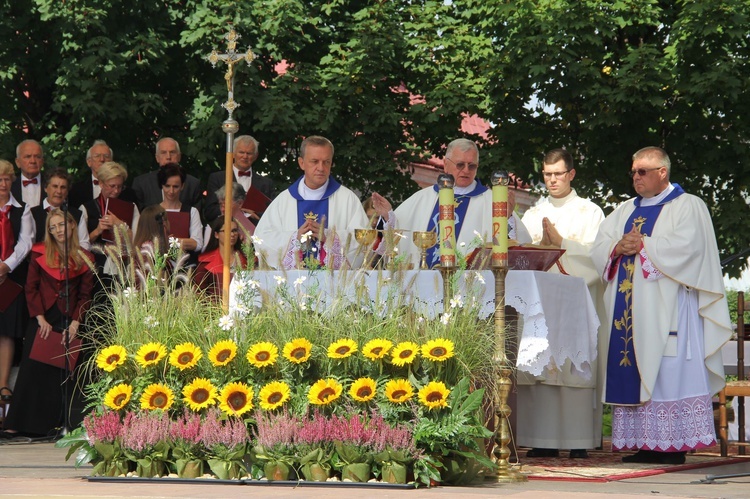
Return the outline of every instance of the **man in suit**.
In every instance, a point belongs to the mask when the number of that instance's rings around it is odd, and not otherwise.
[[[113,151],[104,140],[95,140],[93,144],[88,150],[86,156],[86,162],[90,170],[90,176],[78,182],[74,183],[70,189],[68,196],[69,205],[74,208],[78,208],[86,202],[98,197],[101,191],[97,177],[97,172],[100,166],[105,162],[113,160]],[[134,202],[134,199],[129,200]]]
[[[57,168],[45,173],[44,189],[46,196],[40,205],[34,207],[30,210],[35,223],[35,235],[34,242],[38,243],[44,241],[46,232],[45,228],[47,216],[49,211],[54,208],[64,209],[63,204],[68,196],[70,181],[70,177],[64,169]],[[71,213],[78,224],[78,233],[80,246],[87,250],[91,249],[88,231],[86,225],[81,223],[81,211],[76,207],[68,206],[67,210]]]
[[[162,188],[157,178],[157,172],[153,171],[135,177],[132,188],[135,192],[137,206],[141,210],[145,207],[163,202]],[[156,145],[155,157],[160,168],[169,163],[179,163],[181,159],[180,145],[172,138],[166,137],[159,140]],[[195,177],[188,174],[182,191],[180,195],[180,201],[184,204],[198,208],[201,200],[202,194],[199,180]]]
[[[249,193],[251,186],[258,190],[270,199],[274,198],[273,182],[269,178],[254,174],[252,165],[258,156],[258,141],[250,135],[242,135],[235,138],[233,147],[234,153],[234,182],[239,183]],[[225,184],[225,171],[216,171],[209,176],[206,202],[204,210],[204,218],[210,222],[222,214],[220,210],[215,192]],[[255,214],[250,214],[256,223],[260,216]]]
[[[21,142],[16,149],[16,164],[21,171],[21,175],[14,180],[11,186],[11,192],[16,200],[22,201],[31,208],[40,204],[43,197],[41,170],[44,164],[44,158],[42,146],[36,141],[32,139],[28,139]]]

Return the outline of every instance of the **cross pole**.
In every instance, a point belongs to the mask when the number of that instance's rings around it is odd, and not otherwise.
[[[229,31],[224,37],[227,41],[227,52],[220,55],[215,48],[207,58],[214,68],[220,62],[225,63],[227,67],[224,77],[227,85],[228,99],[222,105],[228,112],[228,117],[222,124],[222,129],[226,135],[225,187],[224,212],[224,232],[223,236],[224,246],[222,254],[223,262],[222,297],[222,305],[224,313],[228,313],[229,302],[230,267],[232,258],[231,237],[232,203],[232,190],[234,177],[233,172],[233,153],[234,135],[239,129],[239,123],[232,116],[234,111],[239,105],[234,99],[234,85],[235,65],[243,59],[250,65],[255,56],[249,47],[246,53],[236,53],[237,42],[240,36],[231,26]]]

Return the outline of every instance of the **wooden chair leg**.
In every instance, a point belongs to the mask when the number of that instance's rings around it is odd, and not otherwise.
[[[728,453],[728,429],[726,401],[726,395],[723,389],[719,393],[719,430],[720,452],[722,457],[727,457]]]

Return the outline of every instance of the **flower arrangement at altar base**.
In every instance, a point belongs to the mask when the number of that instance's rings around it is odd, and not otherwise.
[[[327,302],[324,313],[315,302],[320,296],[307,290],[279,275],[276,295],[265,297],[262,308],[248,305],[238,314],[225,316],[218,305],[188,285],[175,285],[172,279],[152,279],[142,266],[126,274],[112,298],[113,307],[96,319],[100,326],[89,339],[96,351],[86,367],[95,380],[86,391],[92,412],[88,420],[119,418],[123,425],[139,419],[171,425],[160,442],[149,442],[149,449],[102,453],[104,442],[85,424],[60,442],[80,452],[76,462],[109,463],[94,469],[96,474],[123,472],[122,454],[130,460],[129,467],[147,473],[146,459],[163,463],[167,470],[187,477],[210,471],[216,477],[323,478],[414,480],[427,484],[440,480],[448,458],[459,457],[481,463],[480,469],[493,468],[478,440],[489,438],[481,410],[484,391],[473,387],[492,386],[494,338],[491,320],[478,318],[479,301],[468,291],[453,294],[449,310],[432,319],[419,315],[394,292],[386,315],[361,292],[358,304],[349,298]],[[481,288],[480,275],[467,271],[464,290]],[[250,304],[260,292],[250,279],[245,298]],[[372,433],[399,436],[391,442],[372,442]],[[111,434],[108,441],[112,449],[125,441],[122,434]],[[398,275],[383,278],[382,287],[395,286]],[[302,276],[312,281],[325,269]],[[224,436],[210,440],[205,429],[214,428],[211,434]],[[149,470],[161,474],[158,464]],[[351,428],[346,436],[337,430]]]

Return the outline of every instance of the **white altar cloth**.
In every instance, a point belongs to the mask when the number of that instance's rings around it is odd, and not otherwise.
[[[230,286],[230,313],[243,313],[262,306],[263,299],[296,300],[321,313],[335,306],[346,296],[349,303],[362,303],[365,292],[369,299],[364,311],[383,315],[388,313],[387,307],[395,301],[400,304],[412,306],[416,312],[429,319],[435,319],[443,310],[443,286],[441,272],[432,270],[406,271],[392,276],[390,272],[366,271],[325,271],[289,270],[285,271],[255,271],[237,273]],[[518,311],[521,327],[517,365],[519,370],[535,376],[541,375],[546,366],[552,364],[560,366],[569,358],[578,371],[590,374],[589,366],[596,366],[598,318],[583,278],[535,271],[510,270],[506,279],[506,304]],[[477,291],[467,295],[481,297],[481,317],[487,317],[494,312],[494,277],[492,271],[466,271],[461,282],[463,297],[467,296],[466,285]],[[260,292],[252,293],[251,303],[239,303],[238,294],[249,287]]]

